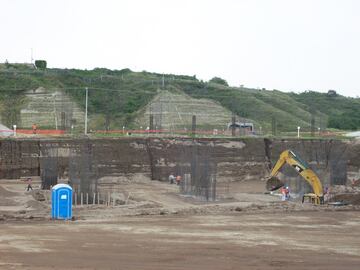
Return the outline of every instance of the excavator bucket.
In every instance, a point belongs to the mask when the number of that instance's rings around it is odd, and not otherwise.
[[[282,187],[283,185],[284,187],[284,184],[279,178],[275,177],[270,177],[266,182],[266,189],[269,191],[273,191],[278,189]]]

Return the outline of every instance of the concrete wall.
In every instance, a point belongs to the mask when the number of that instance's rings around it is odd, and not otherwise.
[[[185,173],[190,172],[192,164],[200,164],[207,160],[210,169],[216,172],[218,181],[256,180],[264,178],[269,173],[269,169],[276,161],[282,151],[288,149],[296,151],[319,175],[325,184],[331,184],[331,179],[354,178],[360,178],[360,143],[355,141],[317,140],[272,140],[256,138],[242,139],[202,139],[134,138],[129,137],[118,139],[63,139],[59,140],[51,139],[6,139],[0,140],[0,179],[6,178],[13,179],[31,175],[41,175],[52,166],[56,167],[56,173],[59,178],[73,178],[77,181],[88,181],[85,179],[100,179],[106,177],[114,177],[133,178],[137,176],[147,179],[154,179],[166,181],[169,173]],[[284,178],[295,179],[299,176],[290,168],[284,170]]]

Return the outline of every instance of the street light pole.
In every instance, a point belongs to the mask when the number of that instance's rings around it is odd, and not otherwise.
[[[88,87],[85,88],[86,92],[86,99],[85,103],[86,101],[85,108],[85,127],[84,134],[87,135],[87,122],[88,118],[87,120],[88,116]]]

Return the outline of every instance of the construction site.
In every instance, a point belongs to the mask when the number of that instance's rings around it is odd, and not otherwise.
[[[3,1],[0,75],[0,269],[21,269],[38,270],[61,269],[186,270],[272,270],[279,269],[358,270],[360,265],[360,145],[359,49],[360,1],[295,1],[276,0],[228,1],[131,0],[113,1],[19,1]]]
[[[287,268],[296,269],[357,269],[360,262],[360,214],[360,140],[241,138],[208,138],[147,136],[112,138],[53,138],[37,136],[18,138],[2,138],[0,144],[0,269],[283,269]],[[316,174],[322,189],[323,203],[302,202],[302,195],[316,192],[316,188],[291,161],[284,162],[276,176],[290,191],[290,199],[282,200],[279,190],[268,190],[268,180],[283,152],[290,149],[296,154],[301,164],[308,164],[307,168]],[[73,189],[73,216],[71,220],[55,220],[51,218],[51,188],[58,183],[69,184]],[[182,177],[178,184],[169,182],[169,175]],[[32,180],[32,190],[27,191],[27,181],[30,176]]]

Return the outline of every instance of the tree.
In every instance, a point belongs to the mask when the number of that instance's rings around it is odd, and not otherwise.
[[[336,97],[337,96],[337,92],[334,90],[328,90],[327,95],[327,96],[332,97]]]
[[[359,118],[355,115],[351,113],[343,113],[340,115],[330,115],[328,121],[328,125],[329,127],[343,130],[357,130],[360,126],[360,122]]]
[[[35,66],[39,69],[46,69],[47,65],[47,62],[44,60],[35,60]]]
[[[25,98],[23,94],[23,91],[20,91],[2,90],[0,94],[0,100],[2,105],[0,109],[0,114],[3,122],[6,126],[10,127],[15,124],[19,126],[20,122],[20,111],[23,107],[25,102]]]
[[[225,86],[229,86],[228,85],[227,81],[219,77],[214,77],[208,82],[213,83],[215,83],[220,84]]]

